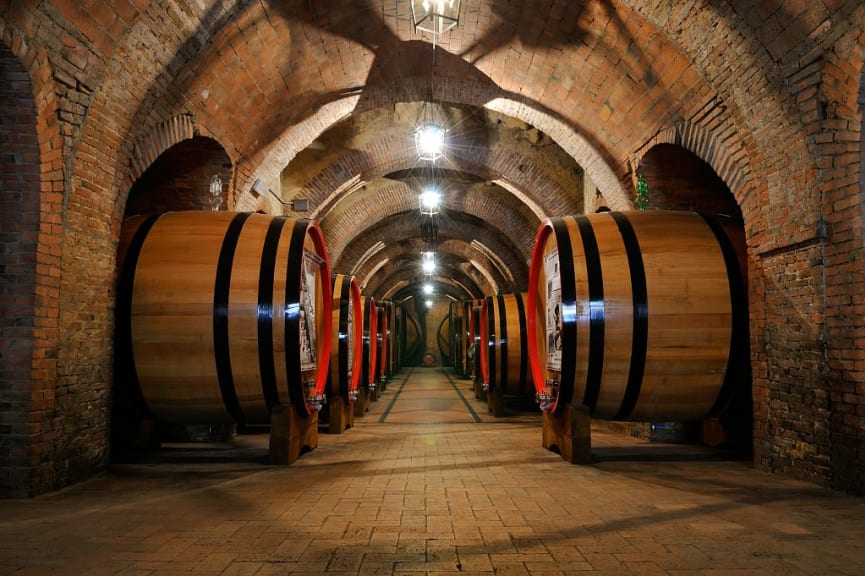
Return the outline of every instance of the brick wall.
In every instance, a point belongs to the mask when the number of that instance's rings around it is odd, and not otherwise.
[[[218,206],[219,210],[226,210],[230,204],[228,196],[230,192],[232,168],[231,160],[217,142],[209,138],[194,137],[175,144],[156,159],[140,177],[131,188],[126,208],[126,215],[154,213],[171,210],[212,210],[211,196],[209,191],[212,177],[216,174],[221,179],[223,189]]]
[[[29,440],[31,432],[29,415],[33,401],[30,384],[35,310],[35,277],[37,238],[34,232],[39,226],[39,151],[33,90],[28,73],[9,49],[0,46],[0,495],[22,496],[28,494],[31,469]]]

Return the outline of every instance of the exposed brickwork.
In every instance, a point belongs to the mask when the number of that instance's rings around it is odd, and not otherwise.
[[[534,237],[540,222],[525,206],[500,187],[464,182],[457,182],[447,188],[443,198],[439,220],[445,223],[454,215],[465,213],[476,215],[489,225],[507,233],[492,240],[497,242],[489,248],[503,254],[511,254],[518,251],[522,257],[515,258],[515,262],[525,262],[529,260]],[[348,195],[340,202],[338,213],[326,215],[321,221],[323,229],[328,239],[328,250],[334,262],[352,263],[357,254],[343,256],[343,252],[351,241],[359,235],[362,230],[340,226],[348,215],[360,222],[371,224],[373,228],[378,228],[377,222],[388,217],[399,215],[406,220],[418,224],[409,234],[417,235],[420,223],[418,191],[400,182],[391,182],[387,184],[372,185]],[[442,239],[447,238],[443,229],[440,233]]]
[[[649,208],[660,209],[693,211],[741,217],[739,209],[729,188],[710,166],[685,149],[674,145],[660,144],[652,148],[642,157],[636,172],[645,177],[648,187]]]
[[[2,224],[3,234],[17,231],[18,236],[5,247],[15,273],[14,301],[16,309],[9,318],[4,314],[3,330],[15,325],[15,358],[8,364],[3,360],[3,369],[10,372],[10,388],[3,390],[3,397],[11,389],[14,393],[0,403],[9,402],[8,410],[4,407],[1,426],[9,425],[7,441],[11,447],[9,459],[0,461],[0,492],[6,495],[31,495],[53,488],[53,455],[57,437],[47,432],[55,407],[56,388],[60,242],[59,235],[63,188],[63,167],[57,103],[46,54],[29,46],[15,28],[0,20],[0,49],[3,53],[3,68],[18,79],[10,86],[2,85],[12,98],[3,98],[4,138],[15,135],[3,149],[12,159],[13,165],[4,165],[1,201],[8,204],[2,212],[15,218]],[[30,331],[28,345],[22,341],[22,329]],[[7,298],[12,292],[3,296],[4,306],[11,303]],[[30,77],[30,81],[20,77],[21,71]],[[21,379],[25,377],[29,380],[25,387]]]
[[[27,494],[31,465],[29,458],[29,416],[33,399],[30,390],[35,301],[35,277],[37,238],[33,233],[39,226],[39,149],[36,128],[37,120],[29,74],[7,48],[0,48],[0,163],[0,276],[0,495],[23,495]]]
[[[210,210],[214,207],[211,203],[210,187],[212,176],[217,175],[221,179],[223,192],[219,196],[218,209],[225,210],[231,185],[231,162],[220,145],[212,139],[199,137],[191,137],[175,144],[155,159],[148,169],[144,172],[131,188],[125,215],[155,213],[170,210]]]
[[[823,216],[826,222],[828,238],[823,244],[825,295],[826,356],[831,412],[830,418],[832,487],[865,495],[865,321],[865,240],[862,235],[865,228],[865,124],[865,70],[865,40],[861,28],[848,31],[829,51],[821,92],[821,102],[813,102],[812,106],[826,111],[817,117],[824,129],[813,139],[822,159]],[[854,21],[865,19],[865,8],[859,7]]]
[[[366,291],[378,299],[384,299],[383,292],[394,279],[389,276],[392,272],[396,278],[401,274],[413,280],[422,276],[420,268],[420,254],[427,246],[418,239],[411,240],[420,222],[419,214],[415,221],[398,216],[391,217],[381,221],[373,231],[359,236],[348,246],[342,258],[333,264],[335,272],[345,273],[343,269],[359,264],[354,272],[363,286],[367,277],[372,270],[376,270],[376,278],[366,283]],[[505,273],[500,272],[491,264],[484,272],[492,281],[484,280],[478,269],[473,282],[481,287],[482,292],[473,292],[472,295],[495,293],[495,287],[526,286],[529,268],[518,252],[496,254],[505,266]],[[507,245],[496,237],[502,233],[490,227],[486,227],[476,219],[465,215],[454,216],[440,221],[440,233],[443,238],[454,237],[460,227],[470,226],[477,241],[483,245]],[[470,259],[486,264],[490,258],[464,240],[452,239],[439,242],[435,250],[440,254],[443,266],[451,266],[454,271],[459,270],[456,264]],[[385,248],[378,252],[373,259],[362,261],[363,255],[377,242],[401,237],[401,242],[387,242]],[[383,268],[377,268],[383,260],[389,260]],[[470,295],[463,293],[457,296],[463,300]]]

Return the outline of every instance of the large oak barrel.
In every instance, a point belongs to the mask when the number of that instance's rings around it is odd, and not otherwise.
[[[388,316],[388,352],[387,375],[388,379],[392,378],[398,370],[397,357],[397,345],[398,330],[396,318],[396,308],[394,302],[390,301],[386,301],[385,306]]]
[[[481,334],[480,343],[482,380],[485,387],[490,391],[497,392],[503,395],[532,397],[535,391],[532,383],[528,358],[528,341],[525,302],[527,296],[522,293],[510,293],[487,297],[482,301],[480,323]]]
[[[462,319],[462,331],[461,354],[463,362],[463,376],[470,378],[472,373],[470,351],[472,347],[472,339],[474,333],[472,329],[472,309],[474,305],[473,300],[462,301],[462,310],[461,315]]]
[[[363,388],[375,390],[377,382],[377,353],[378,347],[377,343],[378,317],[377,307],[375,303],[375,299],[371,296],[362,296],[361,299],[363,310],[363,342],[362,365],[362,376],[360,384]]]
[[[363,313],[359,284],[356,277],[335,273],[332,278],[332,290],[333,294],[331,354],[328,377],[328,398],[340,397],[347,402],[353,401],[357,396],[358,384],[362,373]]]
[[[441,361],[441,366],[454,366],[454,359],[452,354],[454,346],[453,343],[453,332],[451,326],[452,319],[450,313],[441,318],[436,334],[436,341]],[[423,358],[427,358],[426,353]]]
[[[482,299],[477,299],[469,302],[469,308],[468,315],[469,321],[467,359],[467,374],[473,382],[480,383],[481,375],[481,368],[480,364],[481,360],[480,345],[481,331],[480,327],[481,315],[481,307]]]
[[[449,306],[449,312],[448,317],[450,353],[456,374],[464,374],[464,360],[465,356],[463,343],[465,339],[463,333],[463,302],[451,302]]]
[[[394,302],[390,301],[382,301],[382,307],[386,320],[384,323],[384,356],[383,354],[385,380],[390,380],[396,372],[396,318]]]
[[[402,334],[401,339],[404,343],[405,350],[403,356],[403,360],[400,366],[405,365],[416,366],[421,364],[426,354],[426,350],[424,348],[426,341],[419,322],[415,314],[403,307],[401,330]]]
[[[148,412],[159,421],[214,424],[234,421],[251,424],[268,424],[273,407],[292,404],[304,415],[319,407],[324,395],[331,344],[331,299],[330,270],[324,239],[318,224],[311,220],[247,213],[217,212],[170,212],[160,215],[134,217],[123,223],[119,253],[120,273],[117,301],[117,328],[118,380],[137,389]]]
[[[594,417],[617,420],[694,421],[723,410],[737,386],[747,385],[748,339],[746,288],[743,273],[746,253],[742,224],[731,219],[688,212],[650,211],[619,213],[614,212],[546,219],[540,226],[531,259],[528,304],[529,357],[538,397],[543,407],[554,411],[570,403],[586,405]]]
[[[377,321],[376,344],[377,348],[376,357],[376,373],[379,385],[381,385],[383,390],[389,375],[388,368],[389,361],[388,356],[390,327],[389,326],[389,316],[386,307],[387,302],[383,301],[376,306],[377,316]]]

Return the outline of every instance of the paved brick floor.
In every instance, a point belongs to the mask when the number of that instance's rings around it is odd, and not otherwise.
[[[722,460],[716,453],[695,447],[649,444],[597,427],[592,440],[597,462],[590,466],[573,466],[540,447],[540,414],[518,414],[494,421],[471,393],[469,383],[431,367],[400,372],[382,398],[343,435],[321,435],[318,448],[288,467],[267,466],[267,435],[241,436],[232,444],[170,445],[131,463],[113,466],[108,474],[57,493],[29,500],[0,501],[0,574],[174,574],[243,575],[302,574],[532,574],[614,574],[723,576],[865,574],[865,501],[753,470],[747,463]]]

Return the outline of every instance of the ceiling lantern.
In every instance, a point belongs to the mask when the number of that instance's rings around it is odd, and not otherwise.
[[[416,32],[420,31],[432,34],[434,44],[439,36],[459,25],[460,0],[411,0],[412,21]]]
[[[427,119],[413,132],[418,156],[418,159],[431,162],[435,162],[443,156],[445,141],[446,130],[440,126],[432,122]],[[432,105],[428,102],[424,102],[422,106],[424,109]],[[420,112],[426,116],[430,115],[425,109]]]
[[[419,197],[420,209],[421,214],[433,216],[439,213],[441,200],[441,194],[436,188],[428,187],[430,188],[425,188]]]

